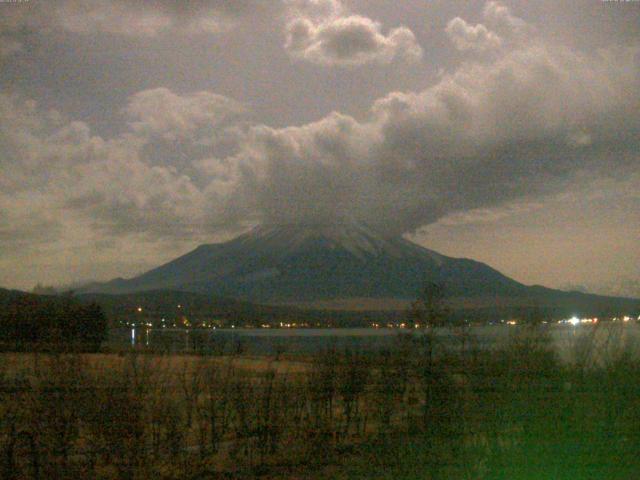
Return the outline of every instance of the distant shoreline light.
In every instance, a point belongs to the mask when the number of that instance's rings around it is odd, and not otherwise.
[[[573,326],[576,326],[580,324],[594,324],[598,322],[598,318],[597,317],[591,318],[579,318],[576,316],[574,316],[568,319],[559,320],[557,324],[569,324]]]

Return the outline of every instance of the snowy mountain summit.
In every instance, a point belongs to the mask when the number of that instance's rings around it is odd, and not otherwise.
[[[428,255],[436,262],[441,262],[442,256],[435,252],[423,248],[398,236],[390,236],[359,223],[347,223],[325,224],[318,223],[304,224],[292,224],[272,226],[258,226],[236,240],[256,250],[262,249],[277,252],[283,256],[294,254],[299,251],[303,251],[313,245],[321,245],[332,250],[343,250],[362,260],[372,256],[386,255],[398,258]]]

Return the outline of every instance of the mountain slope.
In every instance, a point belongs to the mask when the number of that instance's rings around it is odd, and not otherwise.
[[[426,280],[443,283],[453,308],[467,311],[510,312],[520,308],[543,308],[566,313],[600,314],[626,312],[631,313],[640,311],[640,300],[598,296],[576,292],[565,292],[538,286],[526,286],[505,276],[491,267],[473,260],[448,257],[415,244],[399,236],[392,237],[356,224],[342,225],[292,225],[273,227],[259,227],[226,243],[203,245],[174,260],[131,279],[118,279],[86,288],[85,292],[120,294],[155,290],[192,292],[264,304],[288,304],[332,310],[401,310],[417,297]]]
[[[90,291],[108,293],[122,293],[165,289],[212,293],[226,297],[265,302],[299,302],[353,297],[410,299],[415,298],[425,280],[444,282],[450,296],[474,296],[521,295],[528,291],[526,287],[482,263],[466,259],[450,258],[417,245],[401,237],[389,237],[359,225],[289,225],[276,227],[259,227],[227,243],[204,245],[168,263],[130,280],[120,279],[92,287]]]

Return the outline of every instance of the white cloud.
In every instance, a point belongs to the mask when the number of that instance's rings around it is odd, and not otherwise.
[[[45,112],[34,102],[15,96],[0,94],[0,146],[3,175],[0,179],[0,205],[3,211],[0,217],[0,235],[8,243],[17,242],[24,248],[29,244],[37,245],[40,241],[51,241],[50,234],[73,235],[73,230],[89,227],[102,232],[106,237],[130,233],[149,234],[157,238],[182,238],[201,234],[223,219],[229,225],[223,197],[217,188],[229,173],[208,170],[206,179],[193,179],[186,170],[182,171],[172,164],[159,163],[146,151],[158,144],[177,143],[179,150],[195,143],[201,146],[202,157],[209,157],[216,146],[211,132],[242,110],[239,104],[228,98],[204,92],[181,97],[166,89],[157,89],[134,94],[125,110],[131,119],[130,129],[109,140],[93,134],[85,123],[66,119],[55,111]]]
[[[496,1],[487,1],[483,10],[483,14],[485,19],[497,28],[498,28],[511,33],[518,33],[523,32],[530,28],[525,21],[520,18],[513,15],[509,8]]]
[[[381,24],[367,17],[347,14],[339,2],[314,2],[311,11],[303,9],[293,9],[292,19],[287,23],[285,48],[292,57],[323,65],[352,66],[370,63],[389,63],[395,59],[414,61],[421,59],[422,51],[412,31],[403,26],[391,29],[387,34],[383,33]],[[319,15],[317,11],[325,13]]]
[[[526,43],[537,39],[535,29],[520,18],[514,16],[509,8],[496,1],[488,1],[483,9],[483,17],[486,24],[481,23],[474,25],[470,24],[460,17],[455,17],[448,22],[445,31],[457,50],[465,52],[481,53],[494,52],[502,48],[514,48],[523,47]]]
[[[180,137],[190,136],[204,128],[208,130],[217,128],[224,123],[237,118],[246,110],[240,103],[226,97],[205,91],[181,96],[174,93],[166,88],[157,88],[140,92],[132,96],[126,108],[126,112],[130,119],[129,125],[134,132],[142,135],[161,136],[167,140],[174,140]]]
[[[456,48],[461,51],[465,51],[469,50],[480,51],[494,50],[500,47],[502,43],[501,39],[497,34],[487,29],[483,24],[478,24],[474,26],[469,24],[464,20],[459,17],[456,17],[447,23],[446,32]]]

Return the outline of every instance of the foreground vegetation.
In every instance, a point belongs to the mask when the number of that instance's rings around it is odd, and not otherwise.
[[[457,331],[461,347],[447,352],[430,336],[399,335],[394,347],[381,352],[327,351],[314,357],[277,360],[270,358],[63,354],[3,354],[0,366],[0,479],[67,478],[141,479],[146,478],[308,478],[481,479],[584,478],[633,479],[640,470],[637,448],[640,438],[640,361],[631,349],[615,342],[616,331],[585,336],[576,346],[575,364],[563,365],[548,347],[545,332],[539,327],[520,328],[507,343],[491,351],[475,351],[469,332]]]

